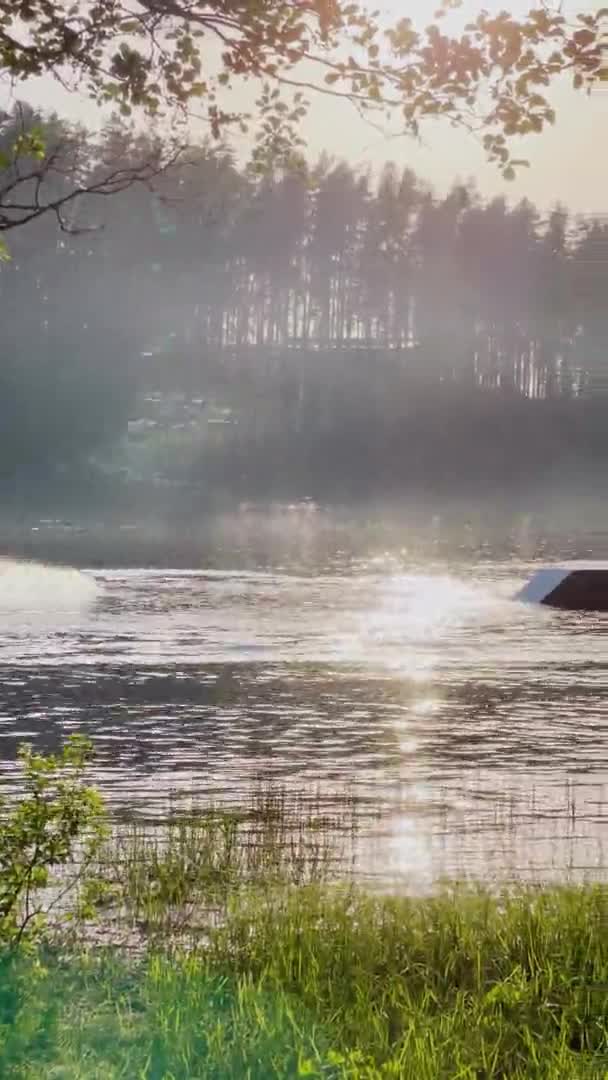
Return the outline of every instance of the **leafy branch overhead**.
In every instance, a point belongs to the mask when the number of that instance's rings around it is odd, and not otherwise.
[[[590,88],[608,78],[608,69],[602,51],[608,9],[582,13],[571,19],[542,2],[520,20],[504,11],[494,16],[483,11],[459,32],[442,32],[443,17],[462,0],[443,0],[427,29],[418,29],[407,15],[388,27],[374,10],[351,0],[99,0],[71,4],[59,0],[2,0],[0,7],[0,68],[17,81],[48,73],[69,86],[83,89],[99,103],[115,103],[125,115],[136,107],[155,117],[177,108],[185,115],[198,108],[216,136],[235,125],[246,131],[253,125],[257,135],[256,164],[296,154],[300,143],[299,128],[313,93],[342,97],[363,112],[387,111],[400,117],[404,131],[416,134],[425,118],[441,116],[481,134],[487,154],[510,177],[516,165],[508,147],[510,137],[540,131],[555,118],[546,90],[557,76],[568,72],[576,88]],[[256,80],[258,97],[252,109],[230,106],[230,90],[249,80]]]

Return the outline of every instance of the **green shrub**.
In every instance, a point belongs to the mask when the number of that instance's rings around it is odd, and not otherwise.
[[[6,799],[0,799],[0,948],[13,947],[40,934],[45,925],[49,908],[42,904],[41,892],[52,884],[52,873],[76,858],[76,878],[82,879],[95,857],[107,833],[105,812],[100,794],[83,783],[84,771],[92,755],[91,742],[79,736],[72,736],[59,755],[39,755],[28,746],[21,747],[19,755],[23,768],[23,796],[11,807]],[[61,897],[62,882],[53,904]]]

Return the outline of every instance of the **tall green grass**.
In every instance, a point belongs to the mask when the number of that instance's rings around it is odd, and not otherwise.
[[[457,1080],[581,1080],[608,1077],[608,890],[602,886],[513,888],[500,894],[455,887],[426,898],[370,896],[347,874],[348,860],[332,839],[340,823],[352,832],[347,813],[333,817],[308,801],[293,802],[284,794],[267,793],[242,813],[211,811],[182,815],[154,835],[135,825],[117,833],[103,852],[88,900],[99,908],[96,949],[92,947],[89,924],[81,923],[73,940],[53,937],[36,950],[4,956],[0,971],[0,1077],[10,1080],[265,1080],[306,1076],[339,1080]],[[144,946],[133,955],[110,946],[102,930],[108,913],[139,930]]]
[[[71,956],[50,952],[13,959],[3,972],[0,985],[0,1076],[35,1078],[222,1078],[319,1077],[506,1078],[568,1080],[608,1076],[608,916],[606,892],[599,887],[526,892],[498,898],[470,891],[421,900],[371,898],[352,889],[305,886],[264,901],[259,896],[240,901],[199,950],[184,952],[149,951],[136,965],[112,952]]]
[[[359,818],[354,800],[344,797],[337,806],[325,803],[318,794],[289,793],[283,788],[260,787],[252,793],[249,804],[237,810],[217,807],[192,808],[189,812],[174,806],[165,821],[156,825],[134,821],[113,829],[81,886],[77,904],[71,896],[72,908],[90,915],[98,913],[102,940],[116,939],[118,930],[139,934],[140,943],[198,945],[214,926],[225,922],[238,897],[268,897],[289,887],[320,884],[351,877]],[[90,939],[90,922],[79,920],[70,922],[71,938]]]

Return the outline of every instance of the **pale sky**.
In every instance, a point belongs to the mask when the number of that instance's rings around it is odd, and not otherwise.
[[[304,129],[309,156],[314,158],[323,150],[356,164],[370,163],[377,167],[390,160],[401,167],[408,165],[442,192],[456,179],[474,178],[485,197],[505,192],[510,200],[528,196],[542,209],[548,209],[558,201],[565,203],[572,211],[608,213],[608,90],[596,91],[590,96],[574,91],[565,80],[552,91],[552,99],[557,111],[557,123],[542,134],[522,139],[516,155],[530,160],[532,168],[523,171],[516,182],[504,183],[496,166],[487,163],[482,150],[474,138],[439,121],[429,121],[422,129],[422,146],[409,137],[394,138],[379,132],[365,123],[348,103],[323,98],[314,105]],[[99,110],[84,97],[74,94],[69,95],[48,78],[28,84],[28,93],[21,86],[20,95],[45,108],[94,124],[99,122]],[[424,26],[431,20],[436,5],[422,0],[384,0],[382,8],[391,21],[406,14]],[[472,16],[483,7],[490,11],[507,9],[521,15],[533,5],[529,0],[466,0],[464,8],[454,19],[460,21]],[[565,0],[562,6],[567,14],[600,7],[594,0]]]

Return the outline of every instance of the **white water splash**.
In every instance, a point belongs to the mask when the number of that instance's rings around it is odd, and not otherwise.
[[[54,567],[39,563],[0,558],[0,614],[49,617],[55,614],[79,613],[89,607],[99,595],[100,588],[93,578],[72,568]]]

